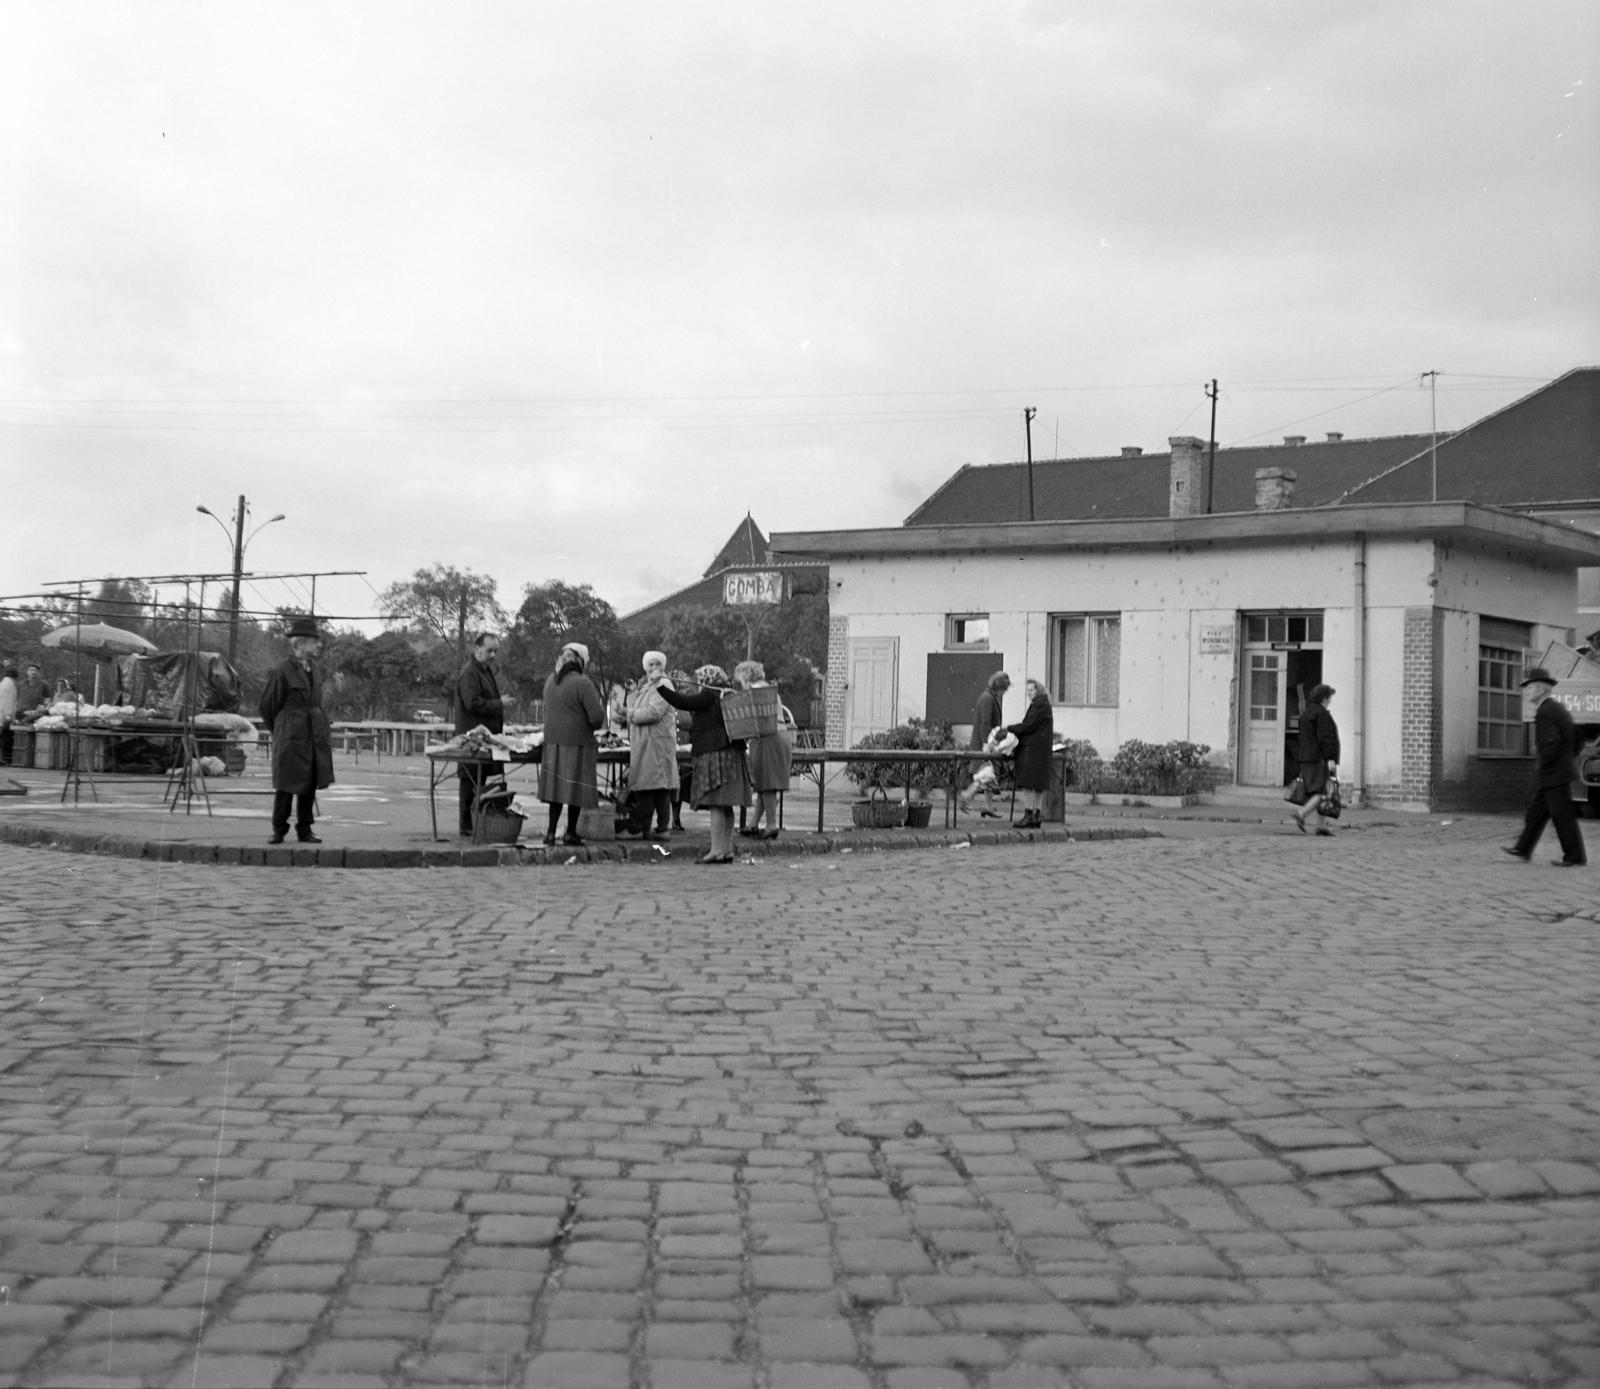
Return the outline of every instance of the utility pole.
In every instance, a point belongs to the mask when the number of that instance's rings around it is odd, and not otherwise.
[[[232,603],[230,614],[228,660],[230,666],[235,666],[239,626],[246,506],[246,497],[241,494],[238,498],[236,511],[233,558]]]
[[[1201,504],[1202,514],[1210,514],[1212,510],[1212,499],[1216,445],[1216,415],[1218,395],[1218,382],[1214,377],[1205,392],[1211,403],[1210,429],[1208,459],[1203,482]]]
[[[1437,448],[1436,389],[1438,370],[1431,370],[1421,374],[1420,380],[1427,380],[1430,384],[1431,442],[1431,500],[1438,501]]]
[[[1035,515],[1033,466],[1031,444],[1031,422],[1037,411],[1034,407],[1027,407],[1024,412],[1025,429],[1027,444],[1028,511],[1028,519],[1033,522]]]

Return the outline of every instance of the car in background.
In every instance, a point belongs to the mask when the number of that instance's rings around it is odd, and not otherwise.
[[[444,718],[432,710],[425,709],[413,710],[412,721],[416,723],[435,724],[445,722]]]

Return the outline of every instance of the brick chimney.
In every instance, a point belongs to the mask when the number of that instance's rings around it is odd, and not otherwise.
[[[1211,488],[1206,446],[1203,440],[1191,436],[1169,437],[1171,454],[1169,500],[1169,516],[1174,518],[1203,515],[1209,513]]]
[[[1297,474],[1291,469],[1276,466],[1260,468],[1255,471],[1255,506],[1258,511],[1288,509],[1292,507]]]

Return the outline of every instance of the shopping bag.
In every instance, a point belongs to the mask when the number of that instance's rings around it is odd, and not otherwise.
[[[1317,813],[1321,816],[1332,819],[1340,818],[1342,810],[1342,804],[1338,780],[1330,778],[1318,807]]]
[[[1306,804],[1309,798],[1303,777],[1297,776],[1285,791],[1284,799],[1291,804],[1298,806]]]

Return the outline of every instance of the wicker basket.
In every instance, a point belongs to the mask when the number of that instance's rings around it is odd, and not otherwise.
[[[929,801],[914,801],[907,804],[906,809],[906,824],[908,828],[922,829],[930,827],[933,804]]]
[[[852,802],[852,818],[855,828],[874,828],[879,829],[900,827],[904,823],[905,807],[903,802],[889,800],[881,788],[875,788],[867,798]]]
[[[512,844],[518,840],[525,820],[522,815],[486,806],[481,809],[474,822],[473,843]]]

